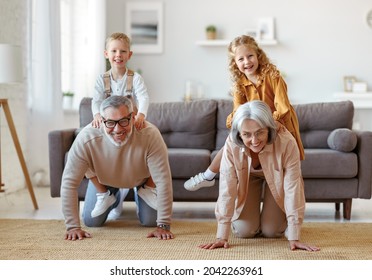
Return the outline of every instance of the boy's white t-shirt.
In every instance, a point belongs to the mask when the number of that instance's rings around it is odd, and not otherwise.
[[[132,94],[136,103],[138,109],[138,113],[143,113],[146,118],[149,105],[149,97],[146,86],[142,77],[138,73],[134,72],[133,81],[133,89]],[[100,112],[100,106],[103,100],[105,99],[104,74],[100,74],[96,80],[92,102],[92,110],[93,116]],[[122,79],[115,81],[113,78],[110,69],[110,84],[112,92],[110,93],[113,95],[117,95],[126,96],[126,82],[128,77],[126,72]]]

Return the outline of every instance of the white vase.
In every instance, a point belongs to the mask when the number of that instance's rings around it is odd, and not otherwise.
[[[63,109],[72,109],[73,105],[73,97],[69,96],[63,96]]]

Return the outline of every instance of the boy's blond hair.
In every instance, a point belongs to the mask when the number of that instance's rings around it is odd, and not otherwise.
[[[106,40],[105,47],[107,51],[108,45],[109,43],[114,40],[120,40],[127,43],[130,50],[130,39],[126,34],[117,32],[110,35]]]

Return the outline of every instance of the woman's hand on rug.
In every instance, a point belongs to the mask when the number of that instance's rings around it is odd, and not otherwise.
[[[85,238],[90,238],[91,236],[91,234],[85,231],[80,228],[72,228],[74,229],[67,230],[65,236],[65,240],[70,240],[72,241],[77,240],[81,240]]]
[[[208,249],[214,249],[223,247],[224,249],[229,248],[229,244],[227,240],[223,239],[217,239],[214,243],[210,243],[204,244],[198,246],[199,248]]]
[[[147,238],[156,237],[160,240],[166,240],[173,239],[174,237],[173,233],[170,231],[157,227],[156,230],[152,231],[153,232],[148,233]]]
[[[305,244],[300,242],[300,241],[295,240],[291,240],[289,241],[290,247],[290,249],[293,250],[299,249],[309,251],[318,251],[321,249],[315,246]]]

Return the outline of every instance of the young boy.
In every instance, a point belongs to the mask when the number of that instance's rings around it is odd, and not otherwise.
[[[128,69],[126,65],[133,53],[130,49],[130,40],[128,36],[122,33],[113,33],[106,39],[106,43],[104,53],[105,58],[110,62],[111,69],[105,73],[98,76],[96,80],[95,89],[92,101],[92,111],[94,119],[92,122],[93,127],[99,128],[102,123],[102,118],[100,114],[100,105],[104,99],[111,95],[116,95],[131,96],[136,113],[134,117],[134,124],[137,130],[141,130],[145,125],[145,120],[149,104],[149,97],[146,86],[143,79],[139,74]],[[104,213],[108,208],[114,204],[116,200],[114,195],[109,192],[106,187],[99,182],[97,178],[93,175],[90,179],[97,189],[97,202],[91,214],[92,217],[96,217]],[[120,217],[122,210],[122,203],[128,192],[128,189],[120,189],[120,201],[117,207],[110,212],[110,218],[114,219]]]

